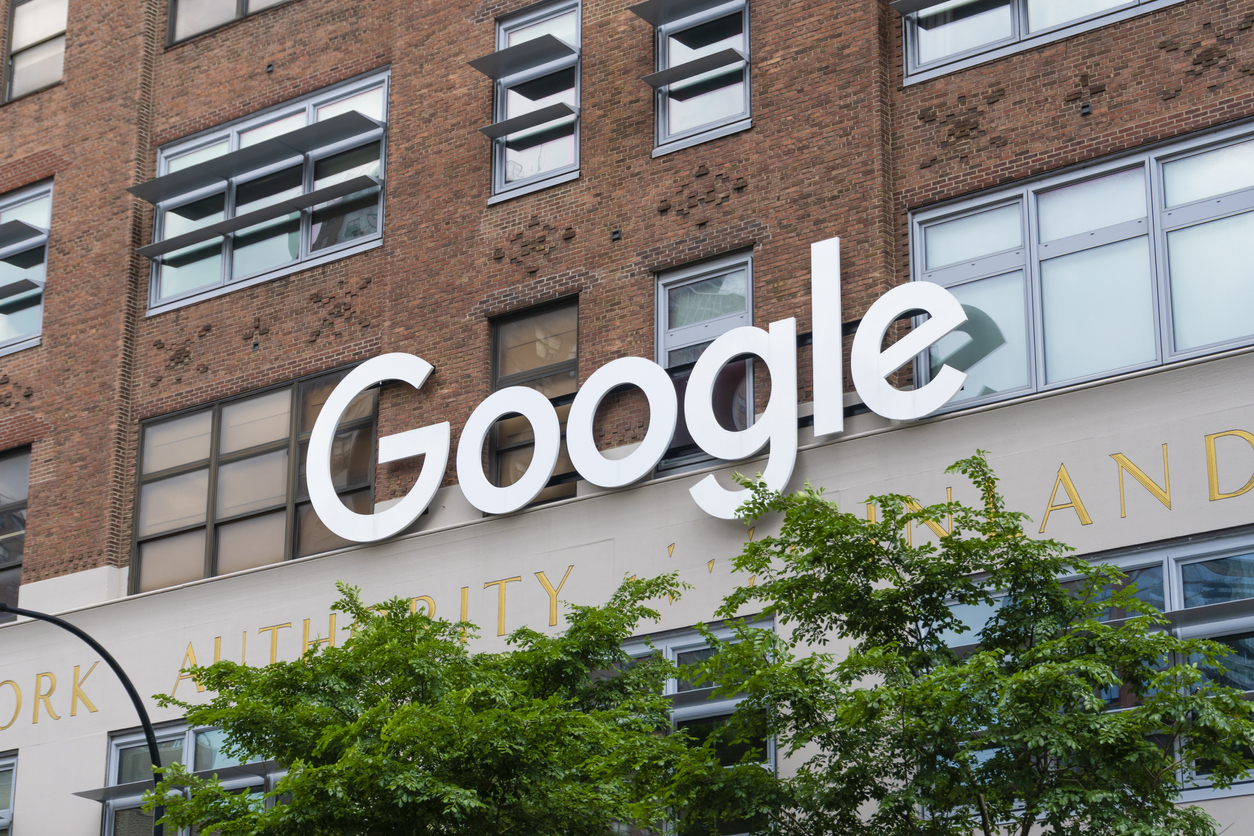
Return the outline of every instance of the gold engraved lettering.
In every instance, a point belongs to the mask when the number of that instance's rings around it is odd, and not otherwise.
[[[1219,492],[1216,451],[1215,444],[1216,439],[1229,436],[1243,439],[1254,449],[1254,434],[1241,430],[1231,430],[1205,436],[1206,455],[1207,461],[1209,482],[1210,502],[1239,496],[1248,492],[1254,487],[1254,474],[1245,485],[1235,492],[1223,493]]]
[[[1087,511],[1063,463],[1060,467],[1044,518],[1039,533],[1044,533],[1050,514],[1054,511],[1070,508],[1075,510],[1082,525],[1092,525],[1092,520]],[[1063,487],[1070,501],[1056,506],[1054,503],[1059,486]]]
[[[877,520],[877,516],[876,505],[868,503],[867,506],[867,521],[872,524],[876,524]]]
[[[270,632],[270,656],[269,660],[270,664],[274,664],[277,660],[278,635],[278,631],[285,628],[291,628],[291,622],[259,628],[258,633]]]
[[[544,588],[550,599],[549,618],[549,626],[555,626],[557,623],[558,601],[558,595],[563,587],[570,574],[573,569],[573,565],[569,565],[561,581],[555,589],[543,571],[535,572],[536,576]],[[502,593],[502,603],[503,601],[503,591]]]
[[[22,694],[19,685],[13,680],[0,681],[0,687],[9,686],[13,689],[16,699],[16,703],[13,714],[8,723],[0,727],[0,732],[12,727],[20,713],[22,705]]]
[[[90,713],[96,713],[97,709],[87,696],[81,689],[81,687],[99,663],[98,661],[93,663],[85,675],[79,677],[80,666],[75,665],[72,680],[71,717],[76,716],[78,702],[81,701]]]
[[[427,612],[426,613],[426,618],[434,618],[436,610],[436,606],[432,597],[423,595],[412,598],[410,602],[410,607],[411,613],[416,613],[418,602],[421,601],[425,603]]]
[[[460,622],[464,623],[468,621],[468,597],[469,587],[461,587],[461,594]],[[466,629],[463,627],[460,634],[460,641],[464,644],[466,641]]]
[[[241,658],[241,666],[246,666],[246,648],[247,630],[242,631]]]
[[[33,724],[37,724],[39,720],[39,706],[42,701],[49,716],[54,720],[60,719],[51,706],[50,699],[56,688],[56,677],[52,672],[37,673],[35,687],[35,696],[33,708]],[[46,693],[41,692],[41,683],[46,677],[50,682],[50,687]]]
[[[506,589],[506,585],[511,582],[522,582],[521,576],[515,577],[486,582],[484,585],[485,590],[492,586],[498,586],[498,636],[505,636]]]
[[[1117,464],[1120,498],[1121,518],[1126,518],[1125,492],[1123,475],[1125,470],[1167,508],[1171,511],[1170,484],[1168,461],[1168,446],[1165,442],[1162,446],[1163,453],[1165,486],[1161,488],[1123,454],[1119,453],[1110,455]]]
[[[221,636],[219,636],[214,638],[214,663],[221,661]]]
[[[179,672],[174,685],[170,693],[170,697],[174,697],[178,686],[183,680],[188,679],[192,680],[196,685],[198,693],[205,690],[193,674],[183,672],[188,668],[196,666],[197,662],[192,643],[189,642],[184,658],[180,666]]]
[[[311,642],[309,638],[310,630],[310,619],[305,619],[303,624],[302,647],[302,656],[312,646],[322,644],[326,644],[331,647],[335,647],[336,617],[336,613],[331,613],[329,620],[329,634],[327,639],[316,639]]]

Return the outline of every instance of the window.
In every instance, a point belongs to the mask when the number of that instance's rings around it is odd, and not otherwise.
[[[682,678],[684,666],[696,665],[710,658],[715,653],[695,630],[688,629],[629,641],[625,647],[626,653],[639,660],[655,653],[681,667],[680,676],[666,680],[663,692],[673,700],[672,724],[675,729],[686,731],[699,745],[714,737],[716,752],[725,768],[745,762],[761,763],[764,768],[774,770],[775,756],[773,740],[761,737],[737,742],[720,739],[720,732],[730,719],[741,698],[737,696],[714,696],[714,687],[705,683],[698,683]],[[723,836],[748,833],[752,828],[751,822],[725,822],[719,832]],[[674,836],[705,836],[708,832],[705,828],[681,825]],[[725,641],[733,637],[729,628],[716,624],[712,629],[717,638]],[[767,623],[750,626],[769,627]]]
[[[18,605],[22,563],[24,552],[24,534],[29,481],[30,451],[25,450],[0,456],[0,602],[13,606]],[[10,614],[0,620],[10,620],[15,617]],[[0,801],[4,794],[0,792]]]
[[[8,756],[0,756],[0,836],[10,836],[13,819],[14,795],[17,760],[13,754]]]
[[[152,816],[142,810],[142,794],[152,787],[152,763],[143,733],[137,731],[118,735],[111,739],[106,787],[74,794],[104,803],[104,836],[150,836],[153,827]],[[272,791],[284,772],[272,762],[258,759],[241,760],[226,755],[222,750],[225,739],[223,731],[209,728],[190,729],[181,724],[156,730],[157,745],[163,768],[175,763],[187,763],[186,757],[191,754],[191,771],[200,777],[209,777],[216,774],[225,788],[241,792],[265,792]]]
[[[654,89],[656,102],[656,156],[750,127],[750,115],[748,7],[744,0],[713,5],[707,0],[688,0],[678,3],[667,0],[649,0],[630,9],[656,27],[657,72],[642,79]]]
[[[50,183],[14,192],[0,198],[0,355],[37,345],[41,333],[52,188]]]
[[[969,320],[935,345],[915,369],[921,382],[946,362],[970,375],[953,403],[965,405],[1092,380],[1254,343],[1254,272],[1254,139],[1231,133],[1224,141],[1179,145],[1005,190],[976,202],[918,213],[913,220],[914,277],[946,286],[962,303]]]
[[[168,33],[168,42],[173,43],[190,37],[287,1],[288,0],[172,0]]]
[[[11,9],[7,99],[12,100],[57,84],[62,79],[68,0],[14,0]]]
[[[479,130],[492,140],[493,193],[500,200],[573,179],[578,176],[579,160],[580,4],[567,2],[523,13],[497,22],[497,51],[469,64],[494,80],[494,123]]]
[[[671,447],[662,463],[664,469],[710,460],[693,441],[686,427],[684,403],[687,381],[693,366],[707,346],[720,335],[735,328],[752,324],[752,262],[750,254],[746,253],[691,267],[659,274],[657,305],[658,363],[670,373],[676,385],[679,408],[678,420]],[[715,411],[721,425],[729,431],[745,430],[753,421],[752,378],[752,360],[725,365],[718,377],[714,391]]]
[[[493,322],[492,391],[512,386],[522,386],[536,390],[548,397],[556,408],[562,431],[562,439],[555,471],[548,484],[537,497],[536,503],[575,496],[577,475],[567,453],[565,438],[566,421],[577,389],[578,353],[578,307],[574,301],[557,304]],[[516,415],[497,422],[493,435],[496,484],[502,488],[516,483],[528,470],[534,449],[534,433],[528,420]]]
[[[131,576],[132,592],[143,592],[326,551],[349,544],[324,527],[310,505],[305,478],[307,442],[323,403],[347,372],[336,372],[146,423],[142,428],[135,524],[135,546]],[[347,409],[334,439],[331,467],[334,484],[345,506],[362,514],[373,509],[374,451],[376,431],[377,388],[360,394]]]
[[[1180,0],[897,0],[891,5],[904,15],[907,81],[926,79],[1113,22],[1170,5]]]
[[[277,108],[161,149],[158,165],[159,177],[128,190],[155,205],[154,243],[138,249],[152,261],[149,310],[163,310],[228,289],[258,282],[377,246],[381,236],[388,77],[383,73]]]

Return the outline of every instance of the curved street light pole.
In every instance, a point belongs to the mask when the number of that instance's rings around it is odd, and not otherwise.
[[[139,716],[144,732],[151,761],[155,769],[153,774],[154,790],[162,775],[160,756],[156,741],[155,732],[145,707],[132,682],[114,658],[93,638],[78,627],[52,615],[19,608],[0,603],[0,613],[10,613],[50,623],[75,635],[97,652],[116,674],[129,696]],[[153,822],[153,836],[163,836],[163,825],[159,822],[164,812],[163,806],[159,805],[154,809]]]

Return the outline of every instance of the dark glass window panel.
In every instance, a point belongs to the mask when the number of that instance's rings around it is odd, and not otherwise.
[[[146,744],[125,747],[119,751],[118,775],[115,784],[123,784],[152,779],[151,761]],[[174,740],[158,741],[157,748],[163,766],[167,767],[173,763],[182,763],[183,741],[181,737]],[[151,819],[148,819],[149,825],[148,833],[151,834]]]
[[[1106,608],[1101,615],[1102,621],[1123,619],[1135,615],[1156,611],[1160,612],[1165,610],[1165,601],[1163,567],[1160,563],[1153,566],[1125,570],[1126,580],[1117,587],[1109,586],[1096,593],[1094,600],[1099,603],[1108,599],[1118,589],[1122,589],[1135,584],[1134,598],[1146,605],[1144,611],[1130,611],[1119,608]],[[1073,592],[1078,592],[1084,583],[1080,580],[1066,581],[1062,585]]]
[[[1239,635],[1220,637],[1214,640],[1226,646],[1233,651],[1231,655],[1224,657],[1223,664],[1226,670],[1220,673],[1212,669],[1202,668],[1203,672],[1209,681],[1244,691],[1254,690],[1254,632]]]
[[[23,452],[0,458],[0,506],[21,502],[28,498],[30,458],[29,450]]]
[[[739,12],[676,32],[671,38],[692,50],[698,50],[716,45],[723,46],[723,42],[728,42],[732,46],[738,46],[735,40],[743,34],[743,15]]]
[[[259,273],[293,261],[300,256],[300,238],[301,216],[299,212],[294,212],[237,232],[234,237],[233,279]],[[243,215],[301,194],[303,187],[303,171],[299,165],[239,185],[236,190],[236,216]]]
[[[373,427],[363,427],[357,429],[338,432],[333,440],[331,454],[331,472],[333,485],[338,490],[361,485],[369,481],[374,449]],[[298,497],[303,498],[308,497],[307,476],[307,459],[308,443],[304,441],[301,445]]]
[[[521,479],[529,468],[534,452],[533,445],[529,445],[498,452],[499,485],[505,487],[514,484]],[[535,501],[542,502],[576,495],[576,485],[574,481],[551,485],[540,492]],[[574,473],[574,469],[568,455],[564,438],[560,446],[553,477]]]
[[[1184,607],[1189,608],[1254,597],[1254,553],[1195,563],[1184,564],[1181,568],[1184,592]]]
[[[315,207],[313,213],[311,250],[317,250],[378,233],[379,202],[380,192],[378,187],[372,187]],[[361,175],[377,176],[381,173],[380,142],[376,142],[317,161],[314,165],[315,190],[340,183]]]
[[[757,737],[736,742],[732,742],[730,733],[725,728],[732,714],[721,715],[677,722],[675,727],[691,735],[694,745],[703,745],[708,739],[714,738],[714,749],[722,766],[731,766],[739,763],[748,755],[749,762],[765,762],[768,753],[766,739]]]
[[[523,318],[497,324],[497,362],[496,375],[498,379],[538,370],[546,366],[575,360],[577,356],[578,319],[577,308],[571,305],[545,311]]]
[[[140,808],[130,808],[113,811],[113,836],[151,836],[153,829],[152,815],[146,813]]]
[[[0,287],[6,299],[20,294],[43,293],[39,285],[45,279],[45,268],[46,246],[41,245],[36,247],[11,254],[0,260]]]
[[[315,423],[328,397],[345,375],[340,374],[303,383],[300,387],[300,429],[302,433],[312,432]],[[370,417],[374,414],[377,389],[372,388],[361,393],[349,403],[341,420],[341,424]]]
[[[667,328],[674,329],[745,313],[747,309],[747,270],[742,268],[728,273],[699,281],[673,287],[667,289]],[[677,361],[672,359],[671,364],[677,364],[690,361]],[[702,351],[708,342],[701,346]]]
[[[318,517],[310,504],[306,503],[298,507],[297,556],[302,557],[352,545],[353,543],[338,536],[328,530]],[[351,510],[362,515],[372,511],[371,489],[341,495],[341,501]]]
[[[721,427],[729,431],[741,431],[749,426],[748,380],[752,361],[729,363],[718,374],[712,397],[715,408],[715,415]],[[673,375],[678,401],[678,416],[676,428],[668,454],[668,458],[685,454],[690,450],[695,453],[695,443],[686,426],[684,402],[690,370]],[[672,357],[679,352],[671,352]]]
[[[0,343],[24,337],[34,336],[40,332],[42,321],[42,290],[33,290],[0,303]]]
[[[19,566],[7,569],[0,570],[0,602],[13,606],[18,606],[18,600],[21,570]],[[8,614],[1,620],[11,620],[14,616]]]
[[[26,513],[25,508],[0,514],[0,566],[20,562],[24,554],[24,528]]]
[[[515,444],[533,441],[534,433],[530,421],[520,415],[503,419],[497,423],[497,443],[499,447],[508,447]],[[560,396],[574,393],[577,389],[576,372],[571,369],[523,385],[537,390],[547,398],[552,399]],[[556,408],[560,426],[564,431],[571,404],[564,404]]]
[[[698,664],[711,658],[717,653],[713,648],[703,648],[697,650],[681,652],[676,654],[676,662],[681,668]],[[702,690],[709,689],[713,686],[706,684],[699,684],[680,678],[677,684],[677,691],[682,693],[694,690]]]

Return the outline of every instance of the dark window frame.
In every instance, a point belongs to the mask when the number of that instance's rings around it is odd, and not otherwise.
[[[17,7],[33,1],[31,0],[13,0],[9,3],[5,44],[6,59],[4,67],[4,95],[3,99],[5,103],[22,99],[59,85],[64,81],[64,63],[61,75],[54,81],[40,87],[29,90],[15,96],[12,92],[12,84],[14,77],[13,62],[16,54],[29,51],[59,38],[67,38],[68,28],[68,9],[66,24],[60,31],[41,40],[27,45],[17,52],[13,51],[13,39]],[[63,63],[65,51],[63,47]]]
[[[21,456],[26,457],[27,467],[27,496],[18,501],[0,505],[0,517],[19,511],[23,512],[22,521],[22,528],[20,532],[13,532],[0,538],[0,542],[20,535],[24,541],[26,529],[26,512],[29,500],[29,476],[31,456],[31,448],[27,446],[7,451],[0,457],[0,461]],[[0,564],[0,573],[16,571],[20,580],[23,557],[13,561]],[[0,622],[11,620],[16,617],[10,614],[0,618]],[[20,601],[14,600],[5,603],[16,606]]]

